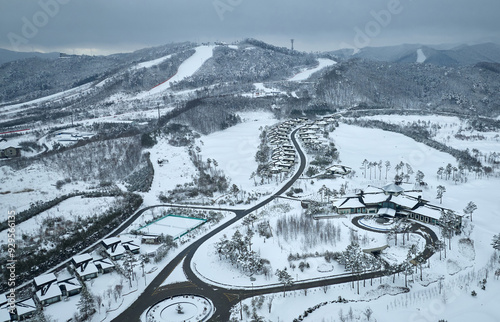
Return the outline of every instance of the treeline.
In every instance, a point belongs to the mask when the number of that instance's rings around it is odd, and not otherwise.
[[[298,217],[290,216],[282,216],[277,221],[276,226],[274,231],[286,241],[300,241],[304,249],[311,248],[319,244],[332,245],[336,245],[336,242],[341,240],[341,228],[333,223],[329,221],[313,220],[309,217],[303,216]]]
[[[89,181],[114,181],[121,180],[131,173],[139,163],[141,159],[142,148],[139,135],[111,140],[93,142],[83,146],[66,150],[61,152],[41,159],[41,162],[48,168],[56,169],[62,173],[73,180]]]
[[[124,180],[127,185],[127,190],[130,192],[147,192],[150,190],[154,177],[154,168],[150,159],[150,153],[148,152],[142,155],[141,162],[136,170],[135,170],[130,174]]]
[[[397,109],[421,109],[430,112],[443,111],[474,115],[497,115],[500,104],[500,95],[497,90],[499,83],[498,72],[476,66],[452,67],[444,67],[427,64],[405,63],[392,63],[379,62],[357,59],[352,59],[339,63],[329,69],[318,82],[316,86],[316,93],[318,97],[339,107],[352,107],[365,102],[370,107],[379,107]]]
[[[173,119],[174,122],[187,124],[195,130],[205,135],[231,127],[241,122],[241,118],[232,111],[239,108],[236,106],[231,106],[231,100],[227,100],[222,98],[213,98],[211,99],[204,99],[198,105],[184,111],[184,113],[180,114]]]

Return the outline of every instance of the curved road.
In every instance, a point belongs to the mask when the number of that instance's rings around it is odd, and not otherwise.
[[[201,280],[191,269],[191,261],[194,254],[200,245],[216,234],[230,226],[250,213],[266,205],[289,189],[305,170],[306,158],[295,137],[298,128],[291,133],[291,138],[300,158],[299,168],[292,178],[277,192],[258,204],[247,210],[218,209],[234,212],[236,216],[232,219],[205,235],[182,251],[171,261],[167,265],[147,287],[135,302],[112,321],[140,321],[140,315],[151,306],[169,297],[181,294],[191,294],[204,296],[210,299],[216,308],[216,312],[210,321],[228,321],[230,315],[229,310],[238,301],[253,296],[279,292],[283,291],[283,286],[277,285],[251,290],[245,289],[237,290],[211,285]],[[387,271],[366,272],[358,275],[349,275],[293,284],[286,290],[298,290],[329,285],[345,283],[357,280],[368,279],[388,275]],[[176,266],[180,264],[184,258],[183,270],[189,282],[185,282],[161,286],[162,282],[167,278]],[[411,232],[418,234],[425,238],[427,244],[433,244],[438,238],[432,230],[425,226],[418,223],[413,223]],[[427,247],[421,255],[425,260],[434,254]],[[352,218],[353,224],[362,229],[371,230],[357,223],[361,217]],[[158,207],[167,205],[158,205],[143,209],[142,212],[153,207]],[[178,208],[183,206],[174,205]],[[380,231],[372,230],[379,233]]]
[[[258,204],[246,210],[234,210],[224,209],[235,213],[235,217],[202,237],[177,255],[157,276],[148,286],[136,301],[113,321],[139,321],[142,313],[153,304],[166,298],[181,293],[199,294],[212,300],[217,311],[213,321],[225,321],[229,320],[229,309],[233,304],[230,303],[236,299],[232,295],[224,296],[225,290],[210,287],[210,285],[200,280],[190,269],[190,264],[192,257],[199,246],[212,237],[252,212],[264,206],[288,190],[303,172],[305,168],[306,158],[297,141],[295,135],[298,129],[291,132],[291,138],[300,158],[299,168],[289,181],[277,192]],[[182,283],[160,288],[161,283],[168,277],[173,270],[186,256],[184,268],[186,274],[191,283]],[[153,207],[149,207],[141,210],[141,213],[146,210]],[[165,206],[165,205],[152,206],[154,207]]]

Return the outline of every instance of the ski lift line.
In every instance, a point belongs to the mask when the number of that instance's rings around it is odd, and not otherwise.
[[[21,130],[15,130],[3,132],[0,133],[0,135],[14,133],[28,131],[32,129],[23,129]]]
[[[177,75],[178,71],[177,69],[176,73],[166,80],[162,82],[151,88],[151,90],[167,82],[171,79]]]

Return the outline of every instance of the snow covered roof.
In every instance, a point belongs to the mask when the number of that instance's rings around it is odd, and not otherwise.
[[[363,200],[365,204],[377,204],[386,201],[388,198],[388,196],[381,192],[379,193],[377,193],[363,194]]]
[[[77,266],[78,266],[83,263],[91,261],[93,259],[91,255],[87,253],[79,255],[77,255],[73,256],[72,259]]]
[[[83,265],[77,268],[76,271],[81,277],[86,276],[94,274],[98,272],[98,270],[96,266],[93,262],[89,262],[87,265]]]
[[[57,279],[54,273],[51,273],[42,275],[39,276],[34,278],[35,287],[43,286],[43,285],[56,281]]]
[[[58,285],[62,286],[63,285],[65,286],[66,290],[66,291],[71,292],[69,291],[77,290],[82,288],[82,286],[76,277],[71,277],[71,278],[60,281],[58,281]]]
[[[344,203],[337,207],[340,208],[358,208],[365,207],[365,205],[360,202],[358,198],[359,197],[349,197]]]
[[[372,186],[368,186],[367,188],[363,190],[365,194],[366,193],[381,193],[384,191],[380,188]]]
[[[115,244],[120,242],[120,239],[117,237],[112,237],[102,240],[102,243],[107,247],[108,247]]]
[[[128,241],[130,242],[122,243],[122,244],[124,248],[130,251],[132,251],[140,249],[140,246],[136,244],[132,241]]]
[[[389,193],[400,193],[404,191],[404,189],[398,185],[394,183],[389,183],[382,187],[383,191]]]
[[[17,143],[13,143],[9,141],[0,141],[0,150],[2,150],[6,149],[10,147],[18,148],[19,147]]]
[[[36,293],[37,298],[41,301],[53,298],[62,295],[62,293],[57,283],[53,283],[47,288],[38,290]]]
[[[412,211],[414,213],[426,216],[434,219],[439,220],[441,216],[441,210],[435,208],[431,208],[426,206],[422,206]]]
[[[17,302],[16,304],[16,308],[18,316],[21,316],[30,313],[35,312],[37,308],[36,309],[36,305],[33,299],[31,298],[27,298],[29,299],[22,300]]]
[[[113,251],[110,249],[106,250],[106,251],[111,257],[124,254],[125,252],[125,248],[120,244]]]
[[[103,270],[110,268],[114,268],[115,266],[111,260],[104,258],[100,258],[102,259],[95,260],[94,263],[96,266],[100,266]],[[148,237],[157,238],[157,236],[156,236],[150,236]],[[144,236],[143,238],[145,238]]]
[[[380,208],[377,213],[379,215],[385,215],[389,216],[394,217],[396,213],[396,210],[391,208]]]
[[[410,198],[399,195],[400,196],[395,196],[393,195],[390,200],[392,202],[401,206],[411,209],[417,205],[418,203],[418,201]]]
[[[11,317],[10,315],[8,306],[6,306],[1,308],[0,309],[0,321],[2,322],[7,321],[11,321]]]

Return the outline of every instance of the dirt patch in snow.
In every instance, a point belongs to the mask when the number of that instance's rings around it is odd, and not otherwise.
[[[462,269],[459,264],[455,261],[450,259],[448,259],[446,265],[448,274],[453,275],[457,273]]]
[[[472,261],[475,259],[475,255],[474,242],[473,240],[466,238],[462,238],[464,239],[460,239],[458,245],[458,252],[468,260]]]

